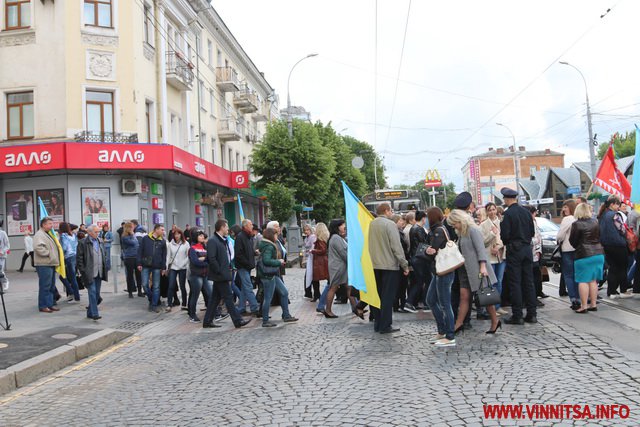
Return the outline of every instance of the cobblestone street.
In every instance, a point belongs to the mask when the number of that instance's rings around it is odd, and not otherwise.
[[[188,323],[185,314],[175,311],[145,328],[128,341],[32,385],[0,398],[0,418],[2,426],[86,425],[233,425],[242,426],[265,425],[417,425],[429,426],[532,425],[532,420],[484,420],[482,404],[627,404],[631,411],[629,418],[605,420],[536,420],[534,425],[639,425],[640,405],[638,363],[601,336],[591,335],[589,322],[599,322],[595,314],[579,319],[585,326],[576,328],[561,320],[567,304],[551,297],[539,314],[539,325],[506,326],[494,336],[484,334],[490,323],[473,320],[473,328],[456,339],[458,346],[444,349],[431,345],[427,340],[436,330],[430,313],[394,314],[394,323],[402,332],[390,335],[373,334],[372,325],[351,315],[345,305],[334,306],[340,318],[334,320],[315,315],[315,306],[302,298],[302,269],[290,269],[284,279],[291,290],[292,311],[301,321],[285,325],[280,322],[280,309],[271,310],[278,327],[264,330],[257,319],[245,328],[235,330],[228,319],[220,329],[202,329],[200,325]],[[617,326],[637,342],[638,331]]]

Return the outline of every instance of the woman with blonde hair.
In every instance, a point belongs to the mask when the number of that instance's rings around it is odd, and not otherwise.
[[[596,302],[597,304],[598,281],[602,279],[603,275],[604,259],[604,250],[600,242],[600,231],[598,222],[592,218],[590,205],[581,202],[576,208],[574,214],[576,221],[572,224],[569,239],[572,245],[575,249],[575,260],[574,267],[575,279],[578,284],[578,288],[581,304],[579,309],[574,312],[584,314],[590,311],[597,311]],[[590,298],[590,306],[587,308],[587,302]]]
[[[485,249],[483,236],[479,228],[467,213],[455,208],[449,215],[447,219],[448,224],[454,227],[459,237],[458,244],[461,252],[465,260],[463,265],[457,270],[460,283],[460,303],[454,331],[458,332],[462,330],[464,320],[468,311],[472,293],[478,291],[483,281],[488,280],[492,287],[497,281],[493,269],[487,266],[489,260]],[[493,304],[486,307],[491,319],[491,329],[485,333],[494,334],[501,325],[497,318],[496,308]]]
[[[480,223],[480,228],[483,235],[484,242],[489,258],[490,263],[497,280],[497,288],[499,293],[502,294],[502,283],[506,266],[505,255],[505,248],[500,236],[500,220],[498,216],[498,212],[496,204],[489,201],[484,208],[488,217]],[[507,311],[501,309],[499,305],[496,305],[497,312],[502,315],[507,314]]]

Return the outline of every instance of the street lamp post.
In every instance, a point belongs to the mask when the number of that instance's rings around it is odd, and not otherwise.
[[[596,171],[595,150],[593,138],[592,121],[591,113],[586,80],[582,72],[575,66],[565,61],[559,61],[560,64],[569,66],[575,69],[581,76],[583,80],[585,89],[586,99],[586,110],[588,126],[588,135],[589,139],[588,144],[589,148],[590,164],[592,184],[595,180],[596,176]]]
[[[289,138],[293,137],[292,121],[291,108],[290,92],[289,90],[291,74],[297,65],[304,60],[318,55],[317,53],[313,53],[307,55],[296,62],[291,69],[288,77],[287,86],[287,114],[288,134]]]
[[[517,149],[514,135],[510,128],[505,125],[501,123],[496,123],[496,125],[503,127],[508,130],[512,137],[513,141],[513,152],[514,168],[516,181],[517,193],[520,194],[520,180],[519,165],[517,159]]]

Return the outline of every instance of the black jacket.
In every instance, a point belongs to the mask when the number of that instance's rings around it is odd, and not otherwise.
[[[209,265],[209,270],[208,279],[215,282],[230,282],[232,279],[232,272],[230,262],[230,249],[226,239],[221,238],[218,233],[214,233],[209,239],[207,243],[207,257]]]
[[[251,270],[255,268],[255,263],[254,240],[253,236],[247,234],[243,229],[237,236],[235,242],[235,258],[234,260],[236,268],[241,269]]]
[[[410,248],[410,256],[415,257],[418,246],[422,243],[428,243],[428,236],[424,228],[420,224],[416,224],[411,227],[409,232]]]
[[[512,250],[518,250],[524,246],[531,246],[531,241],[535,234],[535,228],[532,217],[530,212],[515,202],[505,211],[503,219],[500,226],[500,238],[507,247],[507,251]]]
[[[166,270],[167,247],[165,239],[152,239],[149,235],[145,235],[141,240],[138,248],[137,261],[137,266],[155,269]]]
[[[586,258],[595,255],[604,254],[603,248],[600,242],[600,228],[598,222],[594,219],[578,219],[572,224],[569,239],[569,241],[575,249],[575,259]]]
[[[93,270],[94,265],[93,265],[95,253],[92,242],[90,237],[87,237],[79,242],[77,249],[76,266],[77,270],[80,274],[82,282],[85,286],[91,284],[98,273]],[[108,273],[105,255],[104,245],[100,242],[99,243],[102,266],[102,273],[101,277],[102,281],[108,281]]]

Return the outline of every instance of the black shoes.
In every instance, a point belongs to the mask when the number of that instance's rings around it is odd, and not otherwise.
[[[506,318],[504,324],[515,325],[524,325],[524,321],[525,322],[523,318],[520,318],[512,316],[507,319]]]
[[[543,307],[546,305],[543,302],[538,299],[536,299],[536,306],[539,307]]]
[[[212,322],[208,323],[203,323],[203,328],[220,328],[221,326],[222,325],[218,325]]]
[[[291,316],[283,318],[283,322],[288,323],[295,322],[299,320],[299,319],[293,316]]]
[[[243,320],[236,324],[234,324],[235,328],[240,328],[250,323],[250,320]]]
[[[524,318],[524,322],[532,324],[538,323],[537,318],[536,316],[527,316]]]
[[[398,328],[394,328],[393,327],[380,331],[380,334],[389,334],[393,333],[398,332],[401,330]]]
[[[484,332],[487,334],[494,334],[498,331],[497,330],[502,328],[502,324],[501,320],[499,320],[495,328],[495,329]]]

